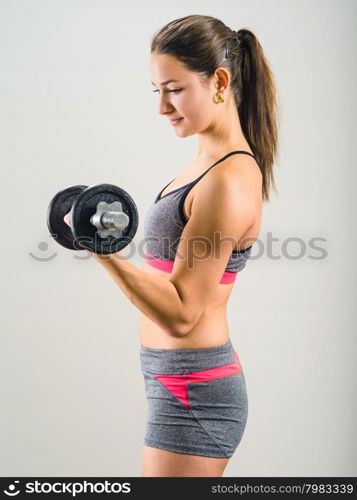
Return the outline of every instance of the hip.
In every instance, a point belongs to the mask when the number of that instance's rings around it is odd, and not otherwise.
[[[248,414],[248,400],[243,369],[238,355],[229,340],[224,344],[209,348],[187,349],[164,349],[140,348],[140,357],[148,406],[148,421],[145,441],[146,445],[183,453],[215,457],[231,457],[243,436]]]

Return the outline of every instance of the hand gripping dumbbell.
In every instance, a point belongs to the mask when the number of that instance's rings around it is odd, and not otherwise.
[[[101,184],[92,186],[75,185],[57,193],[50,202],[47,212],[47,225],[51,235],[60,245],[72,250],[82,250],[86,249],[97,254],[108,254],[118,252],[130,243],[135,235],[138,225],[138,212],[135,203],[129,194],[119,187],[109,184]],[[71,227],[65,223],[64,216],[71,211],[70,219]]]

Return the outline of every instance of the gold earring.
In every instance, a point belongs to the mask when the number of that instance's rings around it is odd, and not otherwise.
[[[222,92],[218,92],[216,95],[217,99],[217,103],[223,103],[224,101],[224,96]]]

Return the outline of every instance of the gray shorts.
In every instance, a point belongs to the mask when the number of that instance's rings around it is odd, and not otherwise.
[[[248,402],[244,374],[238,356],[229,339],[227,344],[209,348],[185,349],[155,349],[140,347],[141,368],[143,373],[148,404],[148,416],[145,440],[145,445],[181,453],[220,458],[232,456],[242,438],[246,424],[248,411]]]

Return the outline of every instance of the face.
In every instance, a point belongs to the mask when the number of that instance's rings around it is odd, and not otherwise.
[[[215,105],[214,96],[217,91],[213,78],[207,87],[202,84],[197,73],[189,70],[179,61],[172,56],[165,54],[158,54],[152,53],[150,60],[150,67],[151,79],[153,84],[153,90],[158,97],[158,112],[168,120],[169,126],[174,128],[177,135],[184,137],[202,132],[208,128],[212,123],[216,116],[218,107]],[[169,120],[169,119],[184,118],[173,126]],[[162,83],[173,79],[178,81],[168,83],[162,86]]]

